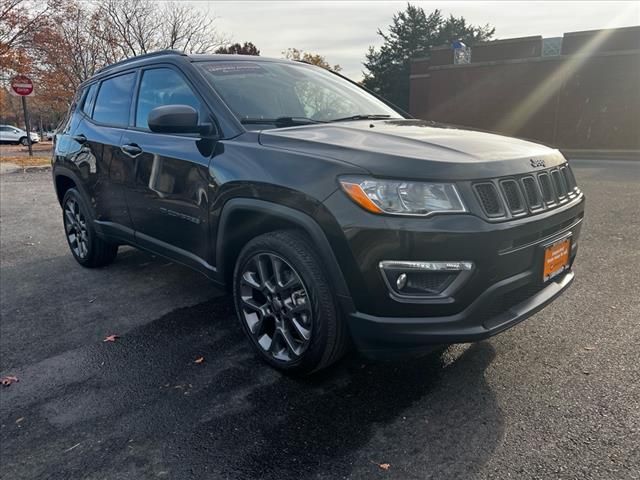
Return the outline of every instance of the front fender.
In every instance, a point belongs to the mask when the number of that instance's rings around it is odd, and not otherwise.
[[[352,310],[351,296],[340,267],[329,242],[320,225],[308,214],[290,207],[259,199],[249,198],[235,198],[226,202],[222,210],[217,230],[216,245],[216,266],[223,279],[234,267],[225,254],[230,236],[228,233],[231,228],[231,219],[237,212],[248,212],[279,219],[289,225],[293,225],[306,233],[317,249],[335,292],[340,298],[342,305]]]

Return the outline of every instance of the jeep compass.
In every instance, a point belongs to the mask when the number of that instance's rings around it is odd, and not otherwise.
[[[238,319],[255,351],[274,368],[300,374],[315,372],[333,363],[352,345],[370,358],[418,354],[438,345],[481,340],[511,327],[548,305],[571,285],[585,201],[567,161],[558,150],[522,140],[415,119],[342,76],[305,63],[259,57],[224,55],[189,55],[164,50],[107,66],[81,85],[54,146],[53,177],[70,252],[83,267],[103,267],[115,259],[119,245],[132,245],[191,267],[232,292]]]

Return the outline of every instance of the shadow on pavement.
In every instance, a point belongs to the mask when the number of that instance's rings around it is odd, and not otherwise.
[[[404,363],[368,365],[354,355],[326,373],[302,380],[285,377],[267,367],[253,355],[235,319],[229,298],[225,297],[177,310],[132,331],[114,344],[101,343],[66,353],[33,366],[39,372],[21,371],[23,382],[5,393],[2,412],[5,470],[12,478],[238,478],[287,479],[385,476],[389,478],[437,478],[442,475],[469,478],[486,462],[502,436],[503,419],[493,393],[484,380],[484,373],[495,353],[489,342],[477,344],[456,355],[449,351]],[[11,463],[27,442],[33,455],[28,463]],[[389,462],[393,469],[384,473],[377,464]],[[29,386],[29,376],[45,380]],[[201,365],[193,362],[200,354],[206,359]],[[27,419],[16,426],[14,416]]]

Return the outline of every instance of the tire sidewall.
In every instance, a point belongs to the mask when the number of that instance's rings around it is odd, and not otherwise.
[[[300,258],[290,246],[277,240],[273,235],[265,234],[252,240],[244,247],[237,260],[233,277],[233,295],[237,316],[244,331],[258,353],[267,363],[284,372],[299,373],[310,373],[322,362],[330,328],[335,329],[336,318],[335,303],[324,273],[321,268],[321,264],[311,249],[307,247],[306,252],[309,256],[307,260]],[[304,353],[297,360],[290,362],[284,362],[276,359],[264,351],[250,331],[243,316],[239,292],[241,275],[250,258],[261,253],[268,253],[277,255],[287,262],[300,277],[312,306],[313,322],[311,332],[311,341]],[[292,235],[301,241],[301,235],[296,233]],[[316,263],[316,266],[307,265],[308,260]],[[308,241],[304,241],[303,245],[308,245]],[[289,234],[291,232],[280,232]]]
[[[78,190],[74,188],[70,188],[65,194],[62,201],[63,217],[63,223],[66,241],[73,256],[77,262],[84,266],[88,266],[91,265],[91,259],[95,252],[95,233],[92,225],[90,216],[84,200]],[[68,236],[66,227],[67,223],[66,216],[64,212],[67,202],[71,199],[76,201],[85,219],[88,238],[88,255],[84,258],[77,256],[72,247]]]

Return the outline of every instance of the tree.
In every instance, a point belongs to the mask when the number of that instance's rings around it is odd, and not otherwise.
[[[0,58],[2,58],[4,67],[5,55],[26,47],[30,44],[33,33],[37,31],[40,27],[48,22],[48,15],[55,6],[54,1],[35,2],[24,0],[0,0]]]
[[[214,51],[217,54],[230,54],[247,55],[260,56],[260,50],[251,42],[244,42],[244,44],[236,43],[221,47]]]
[[[385,42],[379,50],[370,46],[366,58],[363,85],[404,109],[408,109],[410,62],[412,58],[429,58],[431,47],[448,44],[459,39],[469,46],[479,42],[489,40],[496,30],[489,25],[481,26],[469,25],[463,17],[457,18],[451,15],[446,19],[438,9],[427,15],[422,8],[408,3],[406,9],[395,14],[386,34],[379,29],[377,33]]]
[[[302,61],[325,68],[325,69],[332,70],[338,72],[342,70],[342,67],[338,64],[332,65],[327,61],[325,57],[319,54],[313,54],[309,52],[305,52],[301,50],[294,48],[289,48],[281,54],[286,58],[290,60],[298,61]]]
[[[29,99],[29,109],[36,120],[48,125],[58,122],[65,113],[78,86],[106,65],[132,56],[163,49],[174,49],[191,53],[209,53],[229,42],[215,29],[215,18],[208,13],[177,2],[155,2],[151,0],[94,0],[90,2],[79,0],[0,0],[0,88],[6,87],[10,78],[17,73],[28,75],[34,80],[36,94]],[[2,94],[0,98],[0,117],[17,121],[21,115],[18,98]]]
[[[115,57],[126,58],[163,49],[174,49],[190,53],[209,53],[228,42],[214,27],[215,17],[184,4],[175,2],[155,2],[151,0],[129,0],[125,2],[118,0],[97,0],[97,18],[96,33],[112,51]]]

